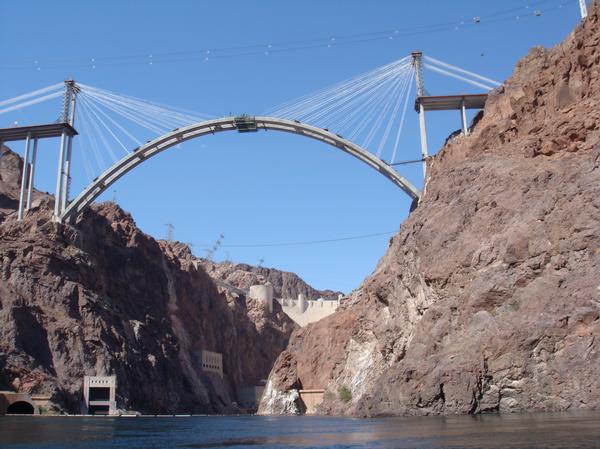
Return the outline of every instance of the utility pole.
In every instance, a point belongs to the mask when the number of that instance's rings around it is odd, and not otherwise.
[[[586,0],[579,0],[580,11],[582,19],[585,19],[587,16],[587,11]]]
[[[425,179],[426,177],[426,159],[428,156],[428,150],[425,121],[425,111],[420,98],[424,96],[425,89],[424,88],[422,60],[422,52],[416,51],[411,53],[413,65],[415,69],[416,80],[417,100],[419,107],[419,121],[420,131],[421,151],[423,162],[423,173]]]

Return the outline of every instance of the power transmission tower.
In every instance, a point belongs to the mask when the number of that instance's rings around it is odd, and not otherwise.
[[[166,240],[169,242],[173,242],[174,236],[174,225],[173,225],[169,223],[164,225],[167,227],[167,231]]]
[[[212,246],[212,247],[206,250],[206,258],[211,262],[215,254],[218,250],[222,244],[223,240],[225,237],[224,233],[221,233],[218,238]]]

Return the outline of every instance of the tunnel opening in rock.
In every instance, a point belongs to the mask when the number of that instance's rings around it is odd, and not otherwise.
[[[7,409],[7,414],[24,415],[33,415],[35,411],[33,405],[27,402],[23,401],[17,401],[10,405]]]

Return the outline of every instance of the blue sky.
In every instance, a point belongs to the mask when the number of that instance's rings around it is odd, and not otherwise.
[[[417,49],[431,56],[500,81],[508,78],[516,61],[535,45],[551,46],[562,40],[580,20],[577,0],[501,0],[360,1],[356,0],[252,1],[32,1],[0,0],[0,100],[71,78],[90,85],[218,116],[241,113],[258,114],[269,108],[396,60]],[[389,236],[307,245],[247,248],[240,245],[311,241],[396,231],[407,215],[410,202],[407,196],[382,176],[356,160],[325,145],[293,135],[263,132],[255,134],[228,133],[191,141],[151,159],[114,185],[102,198],[116,198],[144,231],[159,238],[166,237],[166,223],[173,223],[175,239],[193,244],[198,256],[223,233],[226,237],[215,258],[256,264],[264,258],[264,265],[295,272],[316,287],[351,291],[372,271],[387,247]],[[36,183],[42,190],[53,191],[58,143],[48,141],[41,145]],[[460,127],[456,113],[438,113],[427,116],[430,150],[435,152],[449,133]],[[57,102],[1,116],[0,125],[55,121],[60,106]],[[417,117],[410,108],[402,137],[400,160],[419,158]],[[469,86],[426,71],[426,89],[434,95],[477,91]],[[75,144],[73,190],[75,194],[89,181],[83,173],[82,159],[90,154]],[[257,44],[257,54],[243,56],[244,50],[228,51],[228,57],[217,57],[220,48],[238,47]],[[400,171],[417,185],[422,185],[420,166],[405,166]],[[319,39],[295,51],[275,51],[281,43]],[[367,40],[368,33],[390,30],[390,38]],[[336,44],[349,35],[362,36],[352,45]],[[13,148],[22,154],[22,144]]]

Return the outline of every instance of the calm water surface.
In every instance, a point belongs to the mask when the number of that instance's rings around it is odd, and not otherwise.
[[[357,419],[318,417],[171,417],[164,418],[44,417],[0,417],[0,449],[91,449],[156,449],[169,448],[180,449],[223,448],[234,449],[251,448],[318,448],[331,449],[354,448],[384,449],[401,448],[499,448],[503,449],[546,448],[600,448],[600,413],[569,414],[504,415],[368,419]]]

